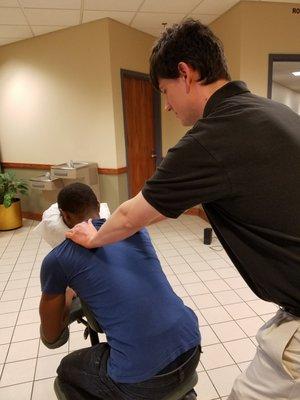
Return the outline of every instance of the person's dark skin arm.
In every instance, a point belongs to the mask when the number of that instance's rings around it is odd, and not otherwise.
[[[132,235],[142,228],[167,218],[161,214],[145,200],[141,192],[133,198],[121,204],[107,221],[103,225],[99,231],[96,230],[91,222],[88,223],[84,222],[75,226],[74,228],[67,232],[66,237],[83,246],[89,248],[99,247],[122,240]]]
[[[71,303],[74,296],[74,291],[71,289],[67,289],[65,294],[61,294],[53,295],[43,294],[40,301],[40,305],[39,309],[41,322],[41,331],[44,338],[48,343],[54,343],[60,336],[63,331],[67,325]]]

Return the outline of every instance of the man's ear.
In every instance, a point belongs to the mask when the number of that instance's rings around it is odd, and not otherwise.
[[[193,76],[193,71],[192,69],[187,63],[183,62],[179,62],[178,65],[178,69],[180,76],[184,81],[186,88],[186,92],[188,93],[190,92],[190,88]]]
[[[70,228],[71,226],[71,219],[69,213],[66,211],[61,210],[63,209],[59,209],[60,213],[65,224]]]

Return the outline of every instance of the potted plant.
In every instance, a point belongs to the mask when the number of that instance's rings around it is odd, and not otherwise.
[[[20,199],[15,197],[18,194],[28,194],[28,184],[24,180],[16,178],[12,172],[7,172],[3,173],[0,173],[0,230],[9,230],[18,228],[22,226],[22,217],[21,210]]]

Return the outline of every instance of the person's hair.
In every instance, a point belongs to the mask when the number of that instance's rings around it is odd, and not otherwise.
[[[97,210],[98,206],[98,201],[92,189],[87,185],[79,182],[75,182],[66,186],[59,192],[57,200],[58,205],[59,209],[78,215],[84,214],[89,211]]]
[[[224,54],[222,43],[213,33],[209,28],[198,21],[189,18],[180,24],[175,24],[164,31],[161,36],[154,45],[150,59],[150,75],[151,81],[154,87],[159,90],[159,78],[174,79],[179,77],[180,73],[178,69],[178,64],[183,61],[199,73],[200,81],[204,84],[209,84],[221,79],[231,80]]]

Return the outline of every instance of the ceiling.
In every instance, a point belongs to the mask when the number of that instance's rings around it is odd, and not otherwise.
[[[238,0],[0,0],[0,46],[72,26],[99,19],[109,17],[147,33],[158,36],[163,28],[163,23],[172,24],[178,22],[187,17],[198,19],[205,24],[209,24],[240,1]],[[300,3],[300,0],[264,0],[274,2],[287,2]]]
[[[300,71],[300,61],[289,61],[287,62],[279,61],[277,62],[273,62],[273,81],[274,81],[283,86],[300,93],[300,77],[293,76],[292,72],[296,71]]]

